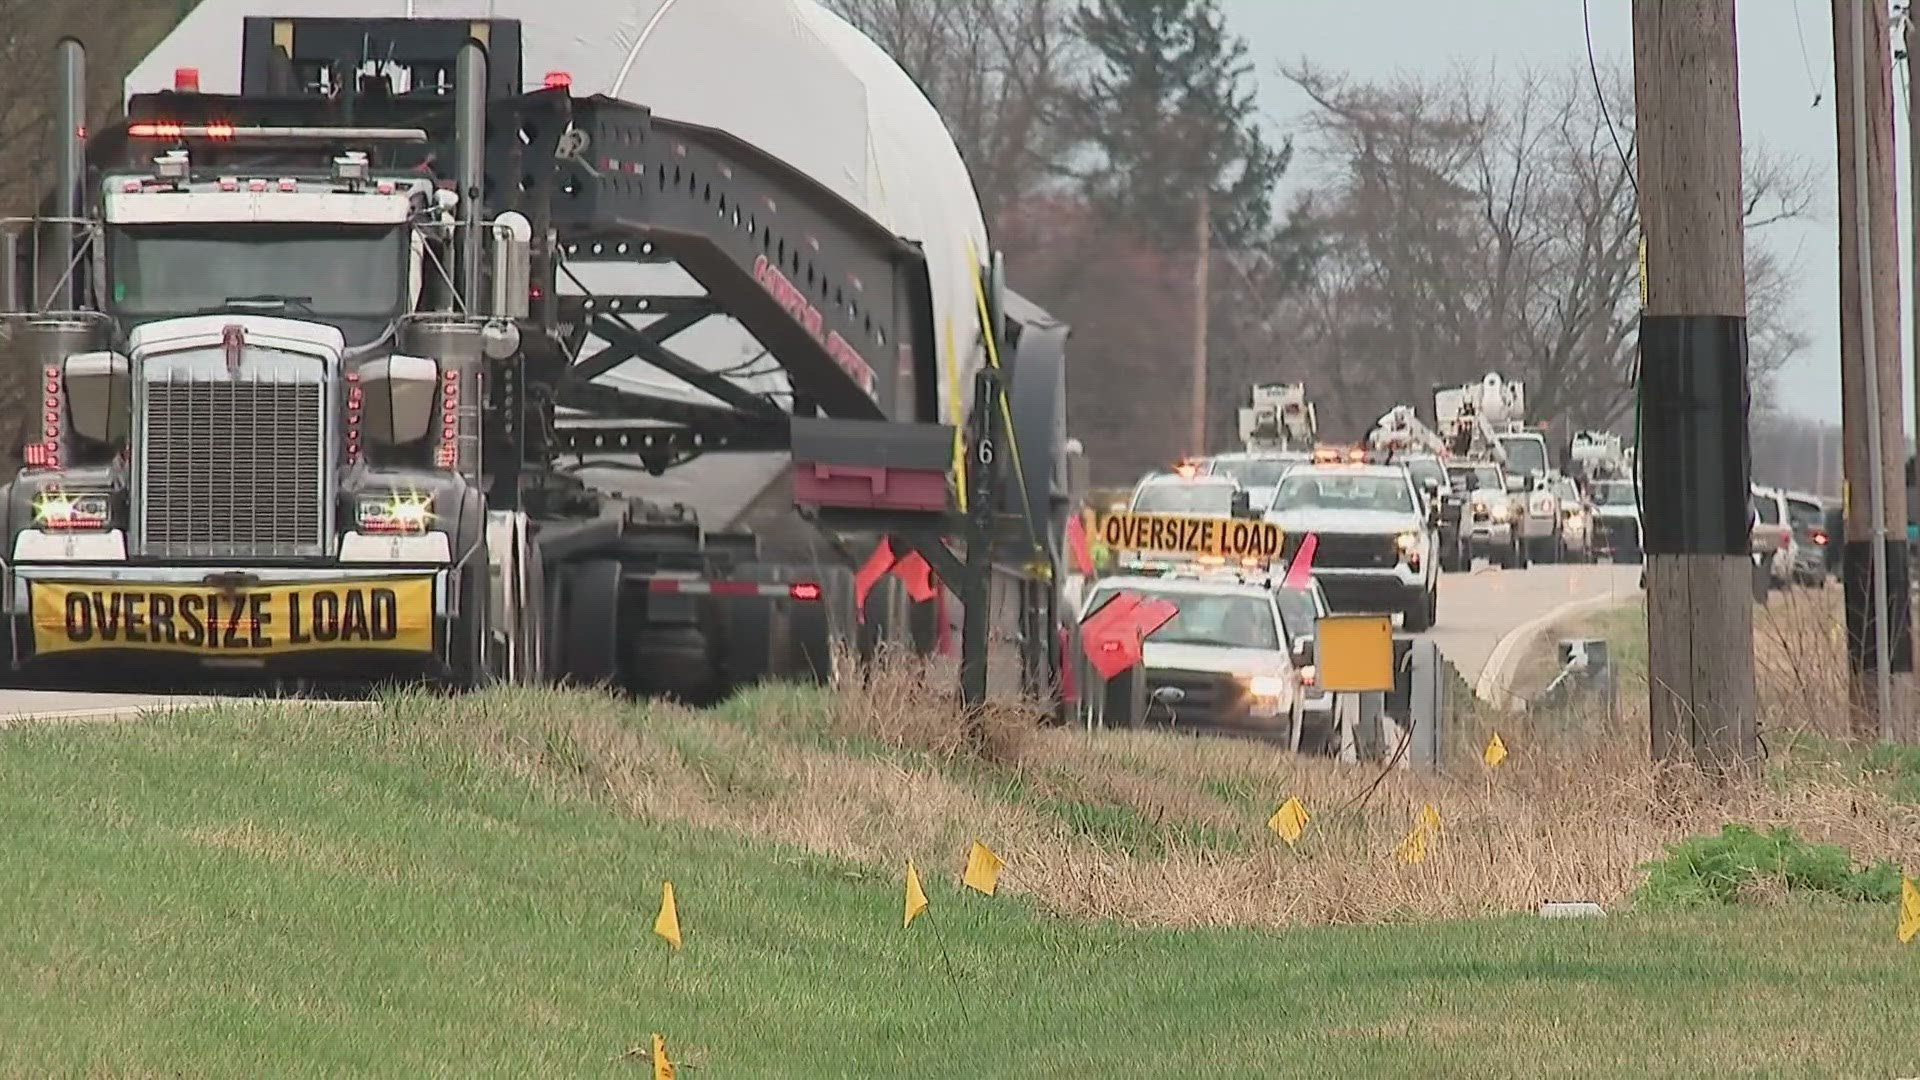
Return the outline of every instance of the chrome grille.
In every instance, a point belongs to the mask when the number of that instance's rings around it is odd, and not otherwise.
[[[1149,668],[1146,677],[1149,698],[1145,722],[1151,726],[1213,727],[1244,722],[1247,706],[1243,686],[1231,675],[1170,669]],[[1153,698],[1153,692],[1168,688],[1181,690],[1180,699],[1176,704]]]
[[[317,381],[175,377],[146,383],[144,390],[144,437],[140,445],[142,480],[141,551],[149,556],[212,557],[306,556],[325,553],[324,385]]]

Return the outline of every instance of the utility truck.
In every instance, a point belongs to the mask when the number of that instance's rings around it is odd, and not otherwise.
[[[974,282],[991,366],[960,372],[940,365],[927,254],[816,180],[727,132],[672,120],[611,96],[576,96],[564,71],[525,91],[522,33],[573,34],[509,20],[245,17],[238,94],[200,93],[197,70],[179,70],[174,89],[131,95],[123,119],[85,135],[85,49],[72,38],[59,44],[55,194],[7,235],[0,263],[8,385],[31,396],[20,471],[2,490],[0,668],[57,683],[96,682],[103,665],[183,679],[392,675],[457,683],[577,681],[703,699],[761,679],[824,679],[877,572],[919,553],[937,587],[905,610],[913,642],[929,648],[948,587],[965,605],[965,675],[974,700],[983,692],[992,565],[1019,583],[1003,610],[1017,626],[1029,689],[1055,686],[1061,651],[1053,572],[1065,526],[1064,327],[1043,318],[1011,319],[996,260]],[[792,455],[785,523],[825,553],[805,565],[770,557],[771,529],[711,530],[683,506],[597,492],[571,466],[610,459],[657,476],[703,455],[745,451]],[[754,391],[667,348],[664,338],[716,313],[737,318],[789,377],[789,400]],[[705,295],[589,292],[578,281],[588,264],[678,264]],[[709,405],[595,380],[633,357],[706,393]],[[641,330],[620,318],[640,310],[662,318]]]

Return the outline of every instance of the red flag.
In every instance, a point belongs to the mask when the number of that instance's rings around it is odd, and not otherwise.
[[[1287,588],[1305,588],[1309,586],[1313,557],[1317,547],[1317,534],[1309,534],[1304,538],[1288,568],[1282,584]]]
[[[1096,569],[1084,520],[1080,514],[1074,514],[1069,517],[1067,528],[1067,538],[1070,553],[1079,571],[1083,576],[1090,577],[1095,575]]]
[[[890,572],[903,582],[910,598],[916,602],[925,602],[934,598],[939,590],[934,582],[932,568],[916,549],[894,564]]]
[[[1178,614],[1177,606],[1163,598],[1145,599],[1134,593],[1122,593],[1111,601],[1082,626],[1083,645],[1091,664],[1103,679],[1110,679],[1143,661],[1143,640]]]
[[[882,577],[895,565],[897,558],[891,546],[890,537],[883,536],[873,553],[856,574],[855,579],[857,619],[864,623],[864,609],[869,593]]]

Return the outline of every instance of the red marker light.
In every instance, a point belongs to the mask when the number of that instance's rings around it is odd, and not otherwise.
[[[571,87],[571,75],[567,71],[548,71],[544,78],[543,86],[548,89],[566,89]]]
[[[200,89],[200,80],[198,68],[193,67],[179,67],[174,74],[174,91],[181,93],[198,93]]]
[[[791,586],[789,591],[792,598],[801,601],[819,601],[822,596],[822,590],[820,585],[813,583],[796,583]]]

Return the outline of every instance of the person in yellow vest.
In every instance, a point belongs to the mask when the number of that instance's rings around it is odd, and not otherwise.
[[[1089,550],[1093,560],[1096,576],[1107,576],[1112,572],[1114,557],[1112,550],[1104,541],[1098,529],[1098,516],[1091,506],[1082,508],[1081,513],[1088,537]]]

